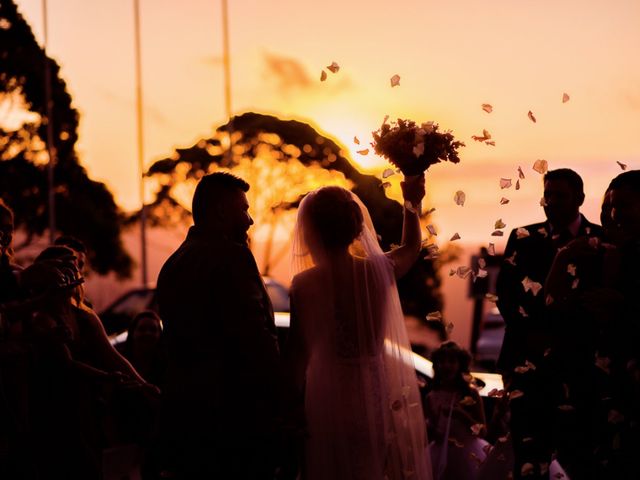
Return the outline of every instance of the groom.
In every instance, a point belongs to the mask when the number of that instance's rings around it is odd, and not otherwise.
[[[273,479],[276,422],[280,384],[279,353],[271,303],[251,252],[248,247],[247,229],[253,224],[246,195],[250,185],[232,174],[218,172],[202,177],[195,191],[192,208],[194,224],[183,243],[164,265],[159,275],[157,292],[161,318],[165,321],[169,364],[162,411],[161,434],[167,466],[177,478],[199,479],[206,478]]]

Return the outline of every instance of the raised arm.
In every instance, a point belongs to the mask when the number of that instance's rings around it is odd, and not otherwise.
[[[396,278],[400,278],[406,274],[415,262],[420,252],[422,239],[419,214],[419,206],[425,194],[425,177],[423,175],[412,177],[406,177],[401,186],[405,202],[404,211],[402,241],[400,246],[387,254],[393,259]],[[408,202],[411,206],[407,205]]]

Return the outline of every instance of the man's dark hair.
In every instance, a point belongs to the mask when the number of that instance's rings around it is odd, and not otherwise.
[[[565,181],[575,193],[579,195],[584,197],[584,188],[583,181],[579,174],[573,170],[566,168],[561,168],[559,169],[551,170],[547,172],[544,176],[544,181],[554,180],[558,180]]]
[[[210,211],[213,206],[221,203],[231,192],[238,191],[247,192],[250,187],[248,183],[242,179],[236,176],[226,172],[216,172],[205,176],[200,181],[196,187],[192,202],[192,212],[194,224],[198,225],[206,221]]]
[[[607,191],[626,188],[634,193],[640,193],[640,170],[631,170],[620,174],[611,181],[607,190]]]
[[[70,248],[75,251],[80,253],[87,254],[87,250],[85,244],[80,240],[72,236],[67,235],[63,235],[56,238],[53,245],[60,246],[65,246]]]

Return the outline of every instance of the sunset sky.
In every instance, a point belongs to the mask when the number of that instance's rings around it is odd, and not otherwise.
[[[229,0],[232,77],[232,101],[234,114],[251,110],[309,121],[342,143],[362,167],[382,169],[386,163],[371,154],[365,157],[355,153],[354,134],[365,144],[386,115],[436,121],[467,143],[460,165],[436,165],[428,174],[429,203],[437,208],[435,222],[444,239],[457,231],[465,241],[489,242],[494,221],[501,216],[508,227],[540,219],[541,176],[530,168],[536,159],[547,159],[550,168],[573,167],[584,176],[587,190],[586,214],[595,218],[606,183],[621,170],[616,161],[640,168],[640,28],[640,3],[634,0],[597,1],[407,1],[371,1]],[[59,62],[81,116],[79,154],[92,177],[107,182],[123,209],[138,205],[135,133],[132,0],[48,0],[50,52]],[[189,146],[224,121],[221,16],[220,1],[141,0],[146,164],[170,154],[175,146]],[[19,0],[17,4],[41,40],[42,36],[41,0]],[[499,177],[515,178],[518,165],[526,174],[521,191],[499,190]],[[470,137],[484,129],[491,131],[496,147],[474,142]],[[321,69],[335,60],[342,68],[321,84],[319,80]],[[468,194],[465,207],[456,207],[452,198],[457,189]],[[400,86],[391,89],[389,78],[400,74]],[[480,104],[492,103],[494,112],[487,115]],[[538,119],[535,124],[526,117],[530,109]],[[498,205],[502,195],[512,200],[508,205]],[[572,98],[562,104],[564,91]]]
[[[428,204],[437,208],[432,219],[440,245],[458,232],[467,254],[492,241],[500,252],[507,237],[491,237],[495,221],[501,217],[508,229],[544,219],[539,202],[542,193],[541,176],[530,168],[537,159],[547,159],[550,168],[571,167],[584,177],[587,197],[583,211],[597,222],[602,195],[609,181],[622,170],[616,162],[640,169],[640,3],[636,0],[591,1],[563,0],[424,1],[412,0],[376,1],[229,0],[233,113],[254,111],[307,121],[339,141],[362,168],[379,175],[387,165],[381,158],[356,154],[355,135],[366,145],[385,116],[436,121],[466,143],[459,165],[442,164],[432,167],[427,176]],[[106,182],[124,209],[139,207],[137,180],[132,0],[49,0],[49,52],[59,63],[81,117],[79,155],[92,178]],[[170,155],[174,147],[188,147],[225,121],[223,89],[221,11],[220,0],[141,0],[146,165]],[[445,317],[457,324],[453,339],[467,346],[471,301],[465,300],[466,282],[444,275]],[[17,0],[38,39],[42,40],[42,0]],[[149,240],[158,251],[150,266],[150,279],[180,239],[161,235]],[[499,188],[500,177],[516,179],[519,165],[526,175],[520,190]],[[335,61],[341,70],[320,83],[320,70]],[[496,147],[472,141],[485,128],[492,134]],[[463,207],[454,204],[455,191],[464,190],[467,200]],[[400,86],[391,89],[390,77],[400,75]],[[93,298],[113,289],[96,286]],[[480,108],[484,102],[494,106],[490,115]],[[395,175],[389,194],[396,192],[399,179]],[[538,120],[535,124],[526,117],[530,109]],[[503,196],[511,201],[505,205],[498,203]],[[563,104],[563,92],[571,98]],[[129,243],[135,256],[138,248]]]

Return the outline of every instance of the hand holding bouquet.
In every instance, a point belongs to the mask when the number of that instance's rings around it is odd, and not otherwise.
[[[460,146],[464,146],[464,142],[456,141],[450,131],[440,132],[438,124],[429,121],[418,126],[414,121],[399,119],[391,124],[385,121],[379,130],[373,132],[373,146],[376,153],[383,156],[391,163],[402,171],[405,176],[419,175],[425,172],[431,165],[444,160],[456,163],[460,161],[457,150]]]

